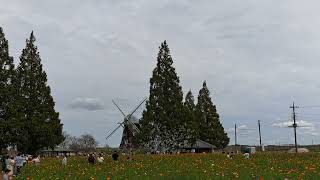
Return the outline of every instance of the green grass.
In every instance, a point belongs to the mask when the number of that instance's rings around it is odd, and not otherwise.
[[[297,154],[277,153],[264,153],[255,155],[248,159],[244,159],[242,155],[238,155],[233,159],[228,159],[225,154],[191,154],[169,155],[139,155],[131,156],[129,160],[124,156],[120,156],[120,162],[113,162],[110,157],[106,157],[105,163],[93,165],[88,164],[86,157],[69,157],[68,164],[65,168],[61,164],[61,159],[53,158],[42,159],[40,166],[28,166],[23,169],[21,174],[17,179],[100,179],[192,179],[255,179],[262,176],[265,179],[283,179],[286,177],[292,179],[320,179],[320,153]]]

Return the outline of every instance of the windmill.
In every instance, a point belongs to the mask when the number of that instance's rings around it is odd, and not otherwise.
[[[123,127],[123,131],[121,143],[119,148],[125,150],[131,150],[138,147],[134,139],[134,135],[135,137],[140,131],[138,127],[139,125],[139,120],[135,117],[133,115],[140,107],[146,100],[148,98],[144,98],[140,103],[130,114],[126,115],[122,110],[113,99],[112,101],[113,103],[121,113],[124,117],[124,120],[121,122],[117,124],[119,124],[106,138],[107,141],[120,127]]]

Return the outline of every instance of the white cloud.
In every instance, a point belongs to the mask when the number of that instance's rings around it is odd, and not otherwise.
[[[79,97],[72,101],[72,103],[70,105],[71,108],[74,109],[79,109],[91,111],[102,110],[104,109],[103,101],[102,103],[99,99],[93,98],[81,98]]]
[[[296,121],[297,126],[303,128],[308,129],[314,127],[314,124],[310,122],[302,120],[298,120],[300,121]],[[288,127],[293,127],[293,121],[284,121],[286,122],[273,123],[272,126],[275,127],[285,128]]]
[[[238,126],[237,127],[237,132],[241,133],[242,132],[246,132],[249,131],[254,129],[250,128],[246,125],[240,125]],[[235,128],[230,128],[226,131],[229,133],[231,133],[235,131]]]
[[[245,130],[249,129],[247,125],[240,125],[237,129],[241,130]]]

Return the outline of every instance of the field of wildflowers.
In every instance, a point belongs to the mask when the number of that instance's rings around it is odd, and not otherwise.
[[[234,159],[228,159],[225,154],[190,154],[168,155],[138,155],[130,156],[129,160],[127,156],[120,156],[119,162],[113,162],[110,157],[105,157],[105,161],[101,164],[92,165],[88,164],[86,157],[69,157],[67,166],[62,166],[60,158],[50,158],[42,159],[41,163],[37,166],[31,166],[24,167],[21,175],[14,179],[97,179],[101,180],[114,179],[286,179],[320,179],[320,153],[293,154],[283,153],[259,153],[254,155],[249,159],[244,159],[241,154],[237,155]]]

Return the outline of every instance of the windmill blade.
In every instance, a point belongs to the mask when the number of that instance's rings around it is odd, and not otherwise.
[[[140,132],[140,131],[136,125],[134,125],[136,124],[131,121],[132,120],[126,119],[125,124],[126,122],[126,125],[130,127],[129,129],[132,133],[139,132]]]
[[[127,116],[125,114],[115,102],[116,101],[112,100],[113,103],[123,115],[125,117]]]
[[[143,100],[131,113],[130,113],[128,117],[129,121],[130,121],[131,116],[140,108],[140,106],[148,99],[146,98],[144,99]]]
[[[139,133],[140,133],[140,131],[138,127],[133,123],[132,124],[133,128]]]
[[[122,124],[121,122],[119,126],[116,126],[118,127],[114,129],[106,138],[107,141],[122,125]]]
[[[132,127],[136,132],[140,133],[140,132],[139,128],[134,124],[136,123],[134,123],[129,120],[128,121]],[[134,133],[133,131],[132,133]]]

